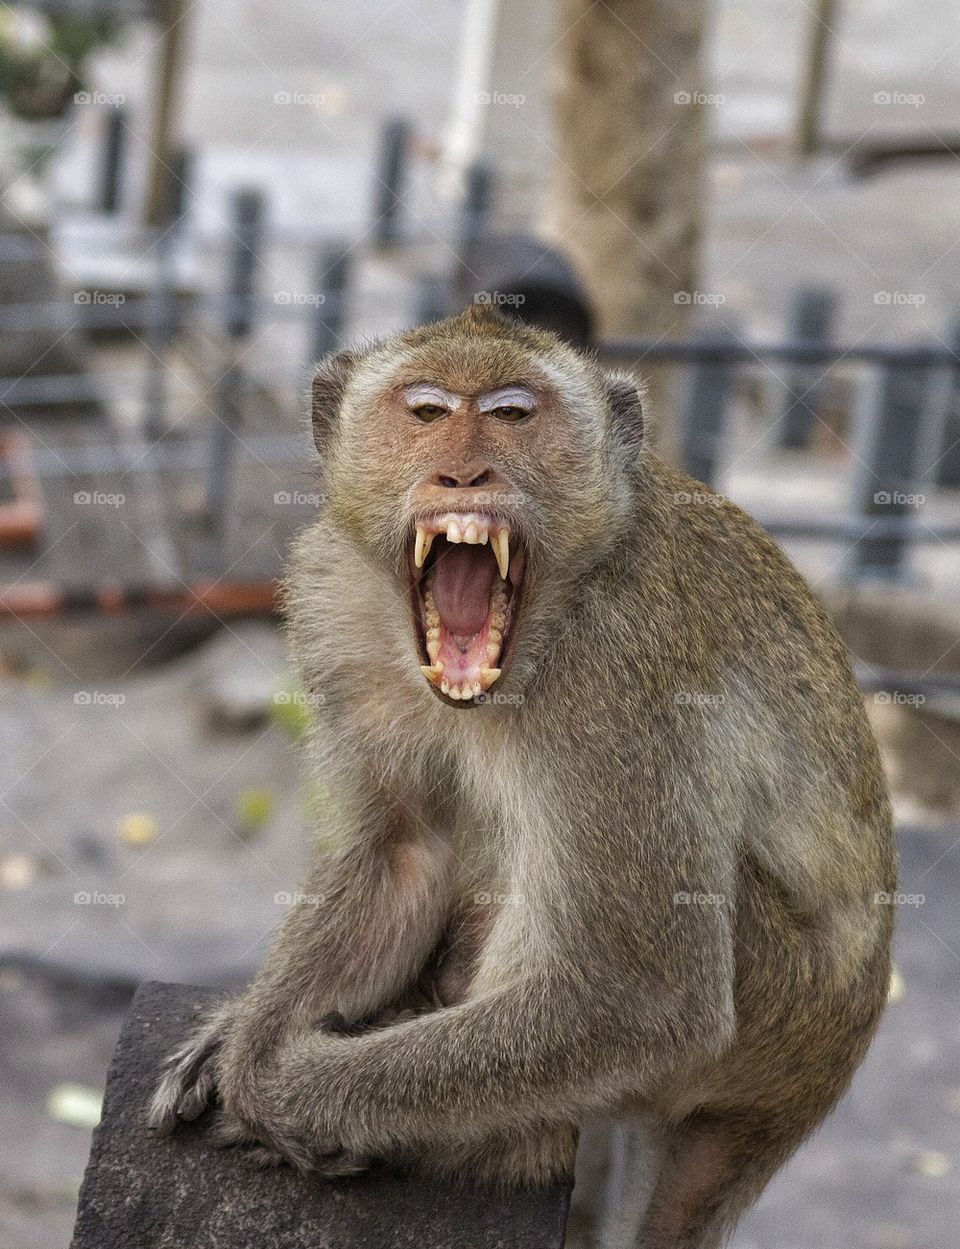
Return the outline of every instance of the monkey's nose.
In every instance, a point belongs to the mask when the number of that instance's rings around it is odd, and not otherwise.
[[[476,488],[493,484],[496,476],[494,470],[488,465],[480,461],[475,461],[462,465],[446,465],[429,478],[429,484],[443,488],[455,489]]]

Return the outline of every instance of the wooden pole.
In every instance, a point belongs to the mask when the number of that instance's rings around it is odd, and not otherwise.
[[[798,115],[795,145],[797,155],[804,159],[812,157],[820,149],[823,104],[826,81],[829,68],[830,42],[839,10],[839,0],[815,0],[815,4],[809,10],[809,30]]]
[[[159,20],[162,32],[154,88],[153,114],[149,147],[144,223],[148,227],[162,226],[169,219],[173,195],[171,184],[172,175],[174,110],[180,95],[186,8],[185,0],[161,0],[159,6]]]

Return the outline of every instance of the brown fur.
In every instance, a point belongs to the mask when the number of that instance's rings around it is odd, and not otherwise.
[[[296,545],[288,587],[290,644],[316,708],[310,754],[334,800],[333,844],[303,890],[324,900],[294,908],[256,983],[173,1061],[154,1102],[153,1122],[170,1127],[183,1101],[192,1113],[217,1085],[225,1141],[251,1141],[303,1167],[341,1174],[378,1155],[492,1183],[538,1182],[571,1172],[577,1126],[601,1114],[653,1119],[669,1145],[637,1245],[713,1247],[778,1166],[836,1101],[864,1053],[886,998],[891,912],[873,897],[895,887],[889,811],[879,762],[843,648],[826,617],[776,545],[744,512],[661,463],[642,441],[637,389],[544,334],[477,311],[324,363],[314,388],[314,424],[327,498],[321,519]],[[434,696],[418,669],[405,579],[414,494],[438,463],[489,463],[506,516],[528,550],[525,593],[498,701],[460,713]],[[543,398],[535,422],[497,426],[469,403],[435,424],[415,426],[397,406],[398,387],[424,379],[469,396],[491,386],[523,381]],[[318,1024],[333,1011],[349,1031]],[[458,952],[446,985],[441,973],[451,950]]]

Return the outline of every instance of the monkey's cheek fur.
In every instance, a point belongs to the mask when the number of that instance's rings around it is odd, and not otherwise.
[[[424,678],[446,701],[463,706],[478,703],[502,674],[520,601],[526,565],[526,553],[506,522],[492,514],[450,511],[418,520],[411,540],[410,569],[415,642]]]

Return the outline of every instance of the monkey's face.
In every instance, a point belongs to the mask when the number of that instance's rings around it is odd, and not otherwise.
[[[381,347],[355,365],[342,406],[328,479],[331,510],[359,541],[385,557],[402,583],[411,609],[407,626],[411,658],[435,693],[449,705],[474,705],[525,656],[529,662],[557,628],[589,566],[615,537],[625,505],[625,472],[610,453],[608,405],[598,370],[549,338],[538,336],[550,351],[531,349],[530,334],[474,332],[403,340],[391,353]]]

